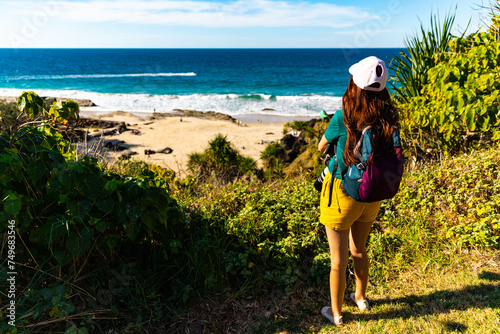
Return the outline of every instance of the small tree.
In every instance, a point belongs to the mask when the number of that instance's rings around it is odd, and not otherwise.
[[[250,173],[255,170],[256,164],[254,160],[250,158],[244,157],[237,151],[227,139],[227,136],[218,133],[215,138],[209,142],[208,148],[202,153],[194,153],[189,155],[188,168],[200,181],[205,181],[212,177],[221,182],[226,183],[230,182],[234,179]]]

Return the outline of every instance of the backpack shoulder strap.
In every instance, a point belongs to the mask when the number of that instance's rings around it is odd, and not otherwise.
[[[394,126],[394,129],[392,135],[393,143],[394,147],[402,147],[400,136],[400,132],[398,127],[396,126]]]
[[[361,151],[361,145],[362,145],[365,133],[373,127],[371,126],[366,126],[363,130],[361,135],[354,149],[354,155],[359,159],[362,164],[364,161]]]

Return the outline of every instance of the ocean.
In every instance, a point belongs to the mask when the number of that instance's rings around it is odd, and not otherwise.
[[[0,96],[18,96],[24,90],[34,90],[38,95],[92,100],[97,107],[84,108],[98,113],[119,110],[135,113],[172,112],[175,108],[204,111],[215,111],[233,116],[258,114],[284,116],[302,116],[317,117],[322,109],[329,112],[340,109],[342,96],[349,80],[348,68],[354,63],[368,56],[375,55],[387,63],[403,49],[0,49]]]

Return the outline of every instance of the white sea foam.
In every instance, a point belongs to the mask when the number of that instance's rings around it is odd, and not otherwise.
[[[185,73],[143,73],[121,74],[80,74],[58,75],[34,75],[16,76],[12,76],[4,77],[3,80],[9,82],[7,81],[30,80],[49,80],[72,79],[81,79],[108,78],[133,77],[162,77],[185,76],[196,76],[196,72],[189,72]]]
[[[337,96],[315,95],[285,96],[274,96],[263,94],[249,94],[245,95],[229,94],[206,94],[172,95],[121,94],[99,93],[74,90],[61,90],[33,89],[39,96],[51,96],[78,99],[90,99],[98,106],[83,108],[83,110],[102,112],[119,110],[138,113],[171,112],[177,109],[207,111],[214,111],[234,116],[250,114],[261,114],[285,116],[307,116],[318,117],[321,110],[331,112],[340,109],[342,98]],[[0,96],[17,96],[22,93],[22,89],[12,89],[0,88]]]

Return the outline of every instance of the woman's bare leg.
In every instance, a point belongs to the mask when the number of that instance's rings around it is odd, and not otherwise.
[[[350,249],[354,264],[354,269],[356,284],[355,299],[359,301],[366,299],[366,291],[368,282],[369,268],[369,261],[366,250],[366,242],[373,222],[369,223],[363,222],[356,222],[351,226],[350,233]]]
[[[330,286],[332,313],[335,316],[340,316],[342,308],[343,301],[346,283],[346,272],[348,261],[348,256],[349,230],[340,231],[336,231],[326,227],[326,231],[330,249],[331,259]]]

